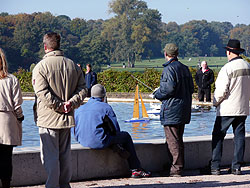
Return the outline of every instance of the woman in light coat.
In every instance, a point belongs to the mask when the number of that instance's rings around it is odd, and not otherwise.
[[[8,73],[7,61],[4,52],[0,47],[0,123],[0,178],[2,182],[2,188],[9,188],[11,180],[12,174],[12,157],[13,147],[21,145],[22,135],[22,122],[24,119],[21,106],[22,102],[22,96],[20,87],[18,79],[13,75]]]

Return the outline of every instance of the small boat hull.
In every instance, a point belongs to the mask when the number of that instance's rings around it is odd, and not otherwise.
[[[149,119],[132,119],[128,120],[125,120],[125,123],[129,123],[140,122],[148,122],[151,120]]]

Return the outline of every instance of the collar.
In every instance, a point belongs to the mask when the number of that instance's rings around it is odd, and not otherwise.
[[[172,58],[164,64],[162,66],[166,67],[167,66],[171,63],[175,61],[178,61],[178,58],[176,57],[174,57]]]
[[[91,97],[90,100],[94,100],[97,101],[102,102],[102,98],[98,97]]]
[[[240,56],[236,57],[232,59],[229,61],[227,62],[230,62],[234,60],[240,59],[244,59]]]
[[[45,54],[43,58],[43,59],[51,56],[63,56],[63,51],[59,50],[53,50],[55,51],[51,51]]]

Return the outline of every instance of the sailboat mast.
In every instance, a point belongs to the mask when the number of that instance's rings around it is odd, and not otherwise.
[[[133,119],[139,119],[139,98],[138,93],[139,91],[138,86],[137,84],[136,88],[134,102],[133,117]]]

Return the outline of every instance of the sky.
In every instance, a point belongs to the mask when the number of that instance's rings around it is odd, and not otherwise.
[[[162,14],[162,21],[166,23],[171,22],[175,22],[180,25],[192,20],[201,20],[205,19],[209,22],[213,21],[224,22],[230,22],[234,25],[239,24],[243,24],[250,25],[250,0],[144,0],[150,9],[156,9]],[[108,5],[111,0],[0,0],[1,3],[0,8],[0,12],[6,12],[10,14],[26,13],[30,14],[34,12],[51,12],[55,16],[62,15],[66,15],[73,19],[77,17],[88,20],[108,19],[114,16],[109,13],[109,9]]]

